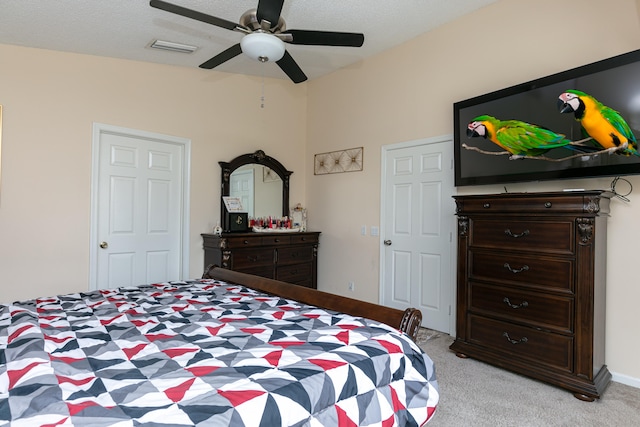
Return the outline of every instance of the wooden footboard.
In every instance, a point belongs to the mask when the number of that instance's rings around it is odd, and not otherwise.
[[[240,284],[259,291],[319,307],[349,314],[355,316],[367,318],[381,322],[397,328],[407,334],[415,341],[422,319],[422,314],[418,309],[409,308],[404,311],[329,293],[284,282],[221,268],[211,264],[206,268],[202,278],[209,279],[215,279]]]

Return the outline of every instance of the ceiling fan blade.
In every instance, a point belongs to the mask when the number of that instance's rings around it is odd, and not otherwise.
[[[281,33],[284,34],[290,34],[294,39],[288,43],[300,45],[316,45],[335,46],[358,47],[362,47],[364,40],[364,34],[360,33],[336,32],[306,30],[288,30]]]
[[[306,81],[307,77],[301,69],[297,64],[291,55],[285,50],[284,56],[276,62],[279,67],[285,72],[294,83],[300,83]]]
[[[241,47],[239,43],[234,45],[200,65],[199,67],[205,69],[211,69],[237,56],[242,53]]]
[[[196,20],[226,29],[233,30],[240,26],[236,23],[209,15],[193,10],[159,0],[150,0],[150,6],[156,8],[172,13]]]
[[[283,5],[284,0],[259,0],[256,13],[256,17],[259,23],[265,20],[271,23],[271,27],[276,26],[278,23]]]

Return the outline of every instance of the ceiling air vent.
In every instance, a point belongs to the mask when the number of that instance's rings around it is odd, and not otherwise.
[[[160,40],[156,40],[149,44],[150,49],[151,48],[166,50],[175,52],[186,53],[193,53],[198,47],[190,45]]]

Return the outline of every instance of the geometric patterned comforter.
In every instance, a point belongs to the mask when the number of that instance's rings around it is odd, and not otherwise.
[[[420,426],[427,422],[435,410],[439,396],[432,360],[406,335],[378,322],[338,313],[263,294],[239,285],[205,279],[78,293],[0,306],[0,426],[196,426]]]

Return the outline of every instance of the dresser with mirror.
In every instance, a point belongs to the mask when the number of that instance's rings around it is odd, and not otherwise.
[[[214,264],[229,269],[296,284],[311,288],[317,288],[317,257],[320,232],[285,230],[267,230],[253,231],[249,226],[241,227],[241,231],[230,231],[239,228],[231,223],[225,204],[221,202],[220,222],[222,231],[217,233],[203,233],[204,265]],[[289,194],[289,183],[292,172],[288,170],[277,160],[259,150],[253,153],[243,154],[228,162],[219,162],[221,169],[221,197],[234,197],[240,200],[248,218],[267,217],[284,217],[290,215]]]

